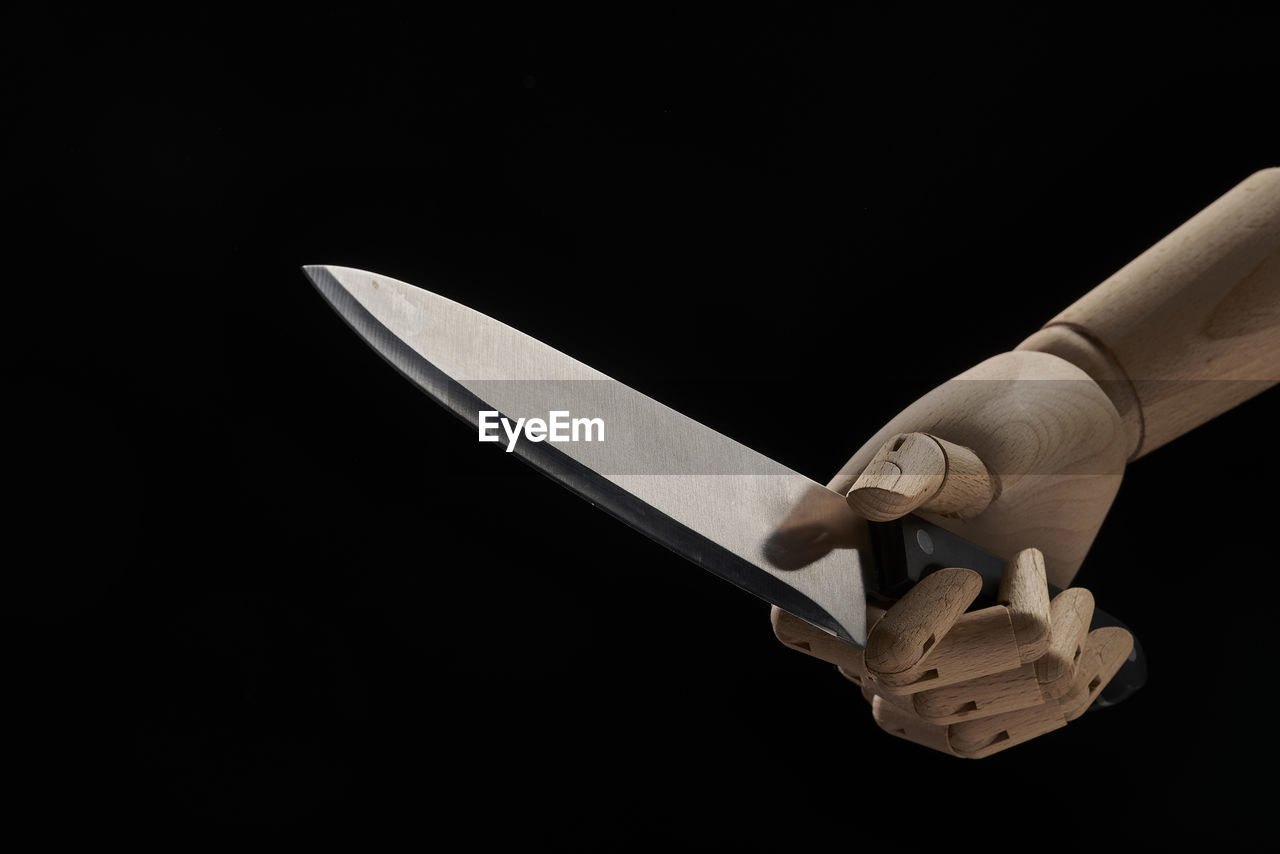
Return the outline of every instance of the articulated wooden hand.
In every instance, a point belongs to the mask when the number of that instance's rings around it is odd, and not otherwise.
[[[869,605],[867,648],[860,651],[775,608],[774,632],[786,645],[839,665],[842,674],[860,684],[882,729],[957,756],[983,757],[1054,729],[1082,714],[1128,656],[1134,641],[1123,628],[1088,629],[1094,605],[1090,592],[1070,585],[1113,501],[1127,464],[1280,381],[1280,168],[1252,175],[1054,319],[1015,350],[987,360],[917,400],[868,441],[829,484],[868,519],[884,521],[913,512],[1008,561],[998,606],[967,612],[981,585],[977,574],[962,566],[927,575],[885,612]],[[1064,591],[1049,602],[1046,580]]]
[[[775,607],[772,615],[775,634],[784,644],[839,665],[841,674],[860,686],[878,724],[889,733],[955,755],[977,759],[1060,727],[1084,713],[1133,649],[1133,639],[1125,629],[1110,627],[1089,631],[1094,599],[1084,588],[1069,588],[1050,600],[1045,561],[1038,548],[1024,548],[1013,555],[1002,578],[998,605],[967,612],[982,587],[981,576],[967,568],[945,568],[927,575],[886,611],[870,608],[868,641],[865,654]],[[869,518],[883,522],[911,511],[980,514],[991,502],[994,483],[974,452],[923,433],[896,435],[880,448],[850,491],[850,502]],[[1098,481],[1095,500],[1104,506],[1110,499],[1108,480]]]

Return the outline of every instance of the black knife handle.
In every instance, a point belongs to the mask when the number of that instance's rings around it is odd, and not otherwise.
[[[925,575],[945,567],[962,567],[977,571],[983,579],[983,588],[976,602],[983,607],[995,604],[1006,562],[964,539],[917,516],[909,515],[890,522],[870,522],[872,550],[878,574],[876,589],[872,597],[886,604],[900,597]],[[1090,629],[1113,625],[1124,628],[1134,636],[1133,651],[1117,673],[1095,700],[1090,709],[1114,705],[1129,697],[1145,684],[1147,676],[1146,658],[1136,636],[1124,623],[1095,607]],[[1061,590],[1049,584],[1050,596],[1056,595]]]

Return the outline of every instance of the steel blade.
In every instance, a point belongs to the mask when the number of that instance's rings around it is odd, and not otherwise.
[[[313,284],[351,328],[412,382],[473,427],[472,441],[479,440],[480,411],[497,411],[513,425],[518,418],[547,420],[553,412],[600,421],[602,436],[593,439],[589,423],[574,441],[516,439],[512,452],[559,483],[710,572],[851,643],[865,645],[865,578],[869,556],[867,526],[837,493],[507,325],[449,299],[389,277],[338,266],[303,267]],[[498,428],[502,448],[511,436]]]

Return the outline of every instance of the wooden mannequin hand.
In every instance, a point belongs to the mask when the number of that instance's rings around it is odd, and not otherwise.
[[[1120,486],[1128,444],[1119,414],[1098,385],[1074,365],[1047,353],[1013,352],[992,358],[929,393],[901,413],[859,451],[831,483],[863,517],[884,522],[913,512],[1007,560],[999,605],[966,613],[982,588],[981,576],[967,567],[946,568],[926,576],[885,612],[869,606],[866,653],[774,608],[774,633],[788,646],[839,665],[842,674],[860,685],[880,726],[890,733],[958,756],[983,757],[1057,728],[1083,713],[1132,650],[1132,637],[1122,629],[1088,630],[1094,606],[1089,591],[1069,586]],[[1050,603],[1048,582],[1065,590]]]
[[[1051,600],[1043,552],[1033,547],[1016,551],[1006,565],[996,606],[966,612],[982,590],[982,576],[968,568],[944,568],[925,576],[886,611],[868,606],[869,635],[863,652],[774,607],[772,617],[775,634],[785,645],[837,664],[842,675],[860,686],[878,724],[888,733],[955,755],[979,759],[1060,727],[1084,713],[1133,650],[1133,638],[1124,628],[1102,628],[1088,632],[1095,602],[1084,588],[1069,588]],[[878,450],[849,490],[848,502],[865,517],[885,522],[912,512],[976,518],[994,504],[999,484],[972,450],[924,433],[892,435]],[[1039,393],[1023,389],[1015,393],[1031,397]],[[1095,498],[1110,501],[1105,488]],[[1040,483],[1039,492],[1051,491],[1049,483]]]
[[[1127,655],[1132,639],[1123,629],[1101,629],[1085,636],[1093,597],[1071,585],[1117,492],[1125,465],[1280,382],[1280,168],[1272,167],[1249,176],[1008,352],[983,362],[917,400],[864,445],[829,484],[866,518],[884,521],[912,512],[1006,560],[1008,589],[1019,593],[1000,606],[966,614],[973,582],[963,567],[929,574],[883,614],[868,608],[869,639],[866,654],[774,608],[775,634],[789,646],[838,664],[845,675],[860,682],[882,728],[957,755],[983,756],[1055,728],[1080,713]],[[1044,579],[1063,591],[1046,611],[1029,592],[1043,590]],[[1048,636],[1049,652],[1037,655],[1035,632]],[[1069,648],[1072,664],[1060,659]]]

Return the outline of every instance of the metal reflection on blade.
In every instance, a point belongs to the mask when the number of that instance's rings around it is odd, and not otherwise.
[[[602,419],[604,441],[516,441],[512,453],[599,507],[718,576],[853,644],[865,644],[866,525],[835,492],[507,325],[442,296],[387,277],[343,267],[315,266],[303,268],[315,286],[353,330],[411,381],[477,431],[480,411],[496,411],[513,423],[558,412]]]

